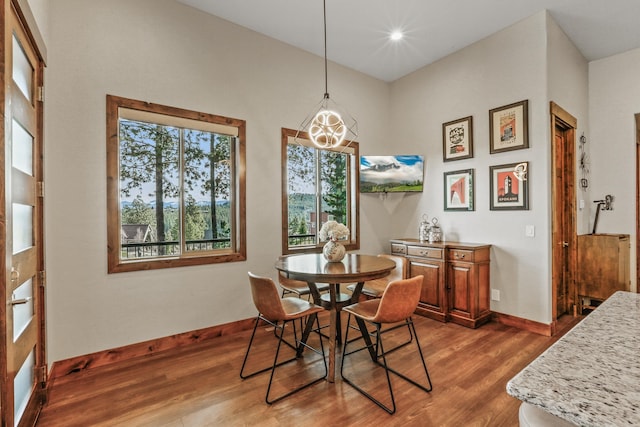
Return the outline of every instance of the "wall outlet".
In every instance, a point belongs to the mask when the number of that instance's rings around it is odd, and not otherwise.
[[[525,236],[528,237],[534,237],[535,235],[535,226],[533,225],[526,225],[525,230]]]
[[[491,289],[491,300],[496,301],[500,301],[500,290],[496,289]]]

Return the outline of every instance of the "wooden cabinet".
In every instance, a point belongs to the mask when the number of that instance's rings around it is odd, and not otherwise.
[[[420,300],[417,313],[442,321],[446,320],[447,305],[445,275],[445,265],[442,249],[429,248],[429,251],[425,252],[425,256],[409,256],[409,275],[412,277],[419,275],[424,275]]]
[[[490,246],[483,246],[472,249],[452,247],[448,249],[446,282],[449,293],[449,315],[451,321],[465,326],[474,328],[490,320],[491,313],[490,308]]]
[[[630,240],[628,234],[592,234],[578,236],[578,259],[577,278],[578,300],[585,298],[603,301],[619,290],[630,291]]]
[[[490,278],[489,274],[490,252],[490,245],[480,244],[470,244],[455,242],[435,243],[421,242],[416,239],[395,239],[390,242],[392,254],[407,256],[410,276],[424,275],[421,297],[416,313],[428,317],[442,321],[451,321],[468,327],[475,328],[490,319]]]

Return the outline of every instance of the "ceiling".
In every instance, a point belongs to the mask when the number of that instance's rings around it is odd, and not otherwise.
[[[395,80],[534,14],[546,9],[589,62],[640,47],[640,0],[326,0],[327,18],[327,55],[329,60],[388,82]],[[323,2],[319,0],[176,0],[183,3],[317,55],[324,56],[323,32]],[[389,38],[390,32],[401,29],[405,35],[402,40],[393,42]]]

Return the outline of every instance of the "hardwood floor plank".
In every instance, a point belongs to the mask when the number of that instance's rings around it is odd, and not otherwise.
[[[415,316],[416,327],[434,387],[432,393],[426,393],[399,379],[392,377],[398,410],[395,415],[388,415],[341,380],[338,372],[334,384],[323,381],[273,405],[264,403],[268,372],[242,381],[238,375],[251,331],[224,335],[191,345],[64,376],[51,383],[48,402],[37,423],[37,427],[60,426],[135,426],[188,427],[225,426],[318,426],[333,425],[366,426],[374,425],[403,426],[517,426],[519,401],[507,395],[504,387],[511,378],[559,337],[547,337],[493,322],[474,330],[455,325]],[[276,341],[271,331],[260,330],[255,355],[261,361],[271,362]],[[393,354],[397,366],[417,374],[414,355],[402,354],[404,349]],[[296,362],[284,369],[277,383],[301,380],[303,376],[294,372]],[[365,359],[354,362],[354,369],[367,373],[371,370],[370,362]],[[398,340],[405,339],[406,328],[388,334]],[[306,351],[305,361],[314,357]],[[573,320],[569,319],[563,323],[569,326]],[[316,362],[314,372],[322,366]]]

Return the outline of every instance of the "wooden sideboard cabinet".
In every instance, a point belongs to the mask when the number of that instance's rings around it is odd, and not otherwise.
[[[421,242],[417,239],[391,239],[391,254],[406,256],[409,262],[409,273],[411,277],[419,275],[424,276],[420,301],[415,313],[441,321],[451,321],[468,327],[475,328],[490,320],[490,245],[453,242],[441,242],[435,243]]]
[[[591,234],[578,236],[578,247],[577,254],[578,258],[577,283],[579,302],[583,297],[600,301],[604,301],[615,292],[619,290],[630,291],[630,239],[628,234]]]

